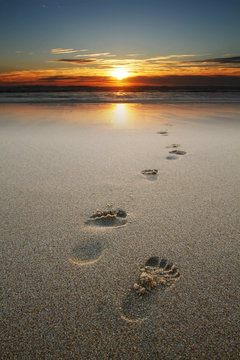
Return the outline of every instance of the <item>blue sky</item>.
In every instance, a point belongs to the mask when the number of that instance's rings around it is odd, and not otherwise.
[[[92,60],[94,54],[109,54],[97,56],[97,60],[112,57],[112,62],[108,61],[105,67],[114,65],[113,58],[117,59],[115,66],[120,66],[117,60],[126,59],[147,60],[152,58],[176,55],[194,55],[195,60],[226,57],[239,57],[240,43],[240,1],[234,0],[204,0],[200,1],[190,0],[62,0],[12,0],[4,1],[0,0],[0,42],[1,48],[0,73],[16,71],[40,69],[45,70],[61,69],[60,64],[54,60],[82,58],[86,60],[88,54]],[[66,53],[55,54],[51,49],[65,49]],[[89,72],[93,74],[95,64],[89,62]],[[69,62],[63,66],[73,68],[74,63]],[[86,74],[86,64],[74,64],[79,66],[84,65],[85,70],[81,73]],[[99,60],[95,75],[99,75]],[[102,61],[101,69],[105,68]],[[73,52],[66,52],[70,48]]]

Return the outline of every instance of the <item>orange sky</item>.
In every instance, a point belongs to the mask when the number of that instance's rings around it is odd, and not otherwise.
[[[112,54],[86,54],[86,57],[72,57],[56,59],[48,62],[48,68],[43,69],[21,70],[16,71],[2,72],[0,76],[0,85],[65,85],[110,86],[157,85],[161,86],[210,85],[233,85],[240,84],[240,76],[239,57],[229,57],[199,59],[199,56],[192,54],[186,54],[162,56],[151,58],[140,58],[132,56],[125,59],[118,59],[109,56]],[[61,53],[64,49],[52,49]],[[69,52],[73,49],[66,49],[64,50]],[[119,77],[119,73],[123,78]]]
[[[90,85],[97,86],[156,85],[160,86],[213,85],[240,86],[240,44],[239,40],[240,26],[239,18],[240,2],[235,0],[203,0],[199,1],[181,0],[123,0],[119,1],[107,0],[47,0],[43,2],[34,0],[10,0],[1,2],[0,20],[1,46],[0,69],[0,86],[9,85]],[[116,75],[116,71],[125,72],[125,77]]]

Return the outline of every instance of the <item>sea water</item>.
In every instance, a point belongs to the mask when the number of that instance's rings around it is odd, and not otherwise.
[[[194,91],[164,90],[158,90],[146,90],[142,91],[136,90],[119,90],[115,91],[111,90],[71,91],[58,91],[10,92],[0,92],[0,103],[240,103],[240,90],[215,90],[203,91],[200,89],[195,89]]]

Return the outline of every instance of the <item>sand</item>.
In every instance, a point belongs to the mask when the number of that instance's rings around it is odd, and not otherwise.
[[[239,139],[240,121],[240,104],[188,104],[168,105],[112,104],[96,105],[0,105],[0,165],[1,175],[0,196],[3,296],[2,359],[215,359],[237,359],[239,354],[239,328],[237,320],[239,315],[239,207],[240,144]],[[151,256],[174,263],[181,276],[167,287],[159,286],[141,297],[131,299],[133,286],[139,277],[141,268]],[[123,223],[118,217],[106,227],[104,221],[88,224],[96,210],[122,209],[128,213]],[[185,152],[185,156],[169,153],[173,148],[171,144],[181,144],[177,149]],[[144,169],[158,169],[158,174],[142,175]]]

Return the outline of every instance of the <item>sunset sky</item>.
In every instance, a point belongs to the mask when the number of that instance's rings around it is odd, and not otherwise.
[[[104,86],[113,85],[165,85],[173,86],[180,85],[213,85],[240,86],[240,0],[234,0],[42,0],[0,0],[0,44],[1,48],[0,67],[0,85],[90,85]]]

